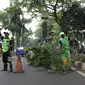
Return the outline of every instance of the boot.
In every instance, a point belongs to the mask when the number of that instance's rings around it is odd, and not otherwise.
[[[13,72],[13,70],[12,63],[9,63],[10,71],[8,72]]]
[[[3,67],[4,67],[4,69],[0,71],[7,71],[8,64],[5,63]]]

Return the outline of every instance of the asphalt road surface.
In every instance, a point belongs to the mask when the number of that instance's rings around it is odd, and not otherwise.
[[[85,85],[85,77],[81,75],[76,72],[69,73],[66,75],[62,75],[57,73],[49,74],[47,71],[43,70],[40,68],[36,69],[38,68],[33,68],[32,66],[28,66],[28,64],[27,64],[25,59],[22,58],[23,69],[26,71],[23,73],[9,73],[8,71],[6,72],[2,72],[0,71],[0,81],[0,85]],[[16,60],[14,57],[13,59],[13,68],[15,69],[16,64]],[[3,69],[2,68],[1,58],[0,60],[0,70]],[[41,71],[38,70],[41,69]]]

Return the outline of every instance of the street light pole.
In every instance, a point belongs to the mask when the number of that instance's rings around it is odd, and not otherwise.
[[[44,11],[42,13],[42,19],[44,20],[42,24],[42,33],[43,43],[46,43],[47,39],[46,40],[47,36],[47,22],[48,16],[48,12]]]

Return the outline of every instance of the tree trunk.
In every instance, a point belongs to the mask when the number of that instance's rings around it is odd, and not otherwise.
[[[20,46],[20,33],[16,33],[16,46]]]
[[[54,13],[55,21],[57,22],[58,17],[57,16],[57,11],[56,7],[57,7],[58,0],[57,0],[55,5],[54,6]]]

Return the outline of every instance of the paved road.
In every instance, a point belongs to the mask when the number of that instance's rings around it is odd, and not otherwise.
[[[84,77],[77,73],[76,72],[70,73],[64,76],[61,75],[56,73],[54,74],[48,74],[47,71],[38,71],[38,69],[32,67],[27,65],[25,61],[22,59],[23,63],[23,68],[25,71],[25,73],[19,74],[21,73],[16,74],[7,72],[0,72],[0,85],[85,85],[85,77]],[[0,69],[2,69],[2,63],[0,63]],[[15,67],[15,62],[14,64],[14,69]],[[13,60],[15,61],[14,58]]]

